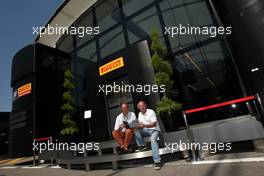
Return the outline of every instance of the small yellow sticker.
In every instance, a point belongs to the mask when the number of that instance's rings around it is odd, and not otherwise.
[[[23,96],[31,93],[32,88],[31,83],[27,83],[29,84],[26,84],[18,88],[18,97],[22,97]]]
[[[105,64],[99,67],[99,72],[100,76],[101,76],[115,70],[124,66],[124,64],[123,57],[119,57],[119,58]]]

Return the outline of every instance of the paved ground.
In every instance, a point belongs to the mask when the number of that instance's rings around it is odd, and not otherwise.
[[[183,160],[170,161],[166,162],[160,171],[154,170],[153,166],[148,163],[135,164],[134,162],[127,164],[121,169],[114,171],[108,167],[105,167],[109,169],[94,170],[89,172],[85,172],[82,170],[69,170],[58,167],[59,166],[52,167],[46,164],[33,168],[29,165],[24,165],[12,166],[12,165],[0,167],[0,176],[4,175],[5,176],[63,176],[83,176],[87,175],[92,176],[127,176],[131,175],[136,176],[142,176],[140,175],[149,176],[161,175],[168,176],[253,176],[264,176],[264,153],[246,152],[242,153],[224,154],[211,156],[207,158],[203,161],[195,163],[187,163]]]
[[[264,172],[264,162],[251,162],[247,163],[233,163],[227,164],[193,165],[190,164],[186,165],[172,165],[164,166],[160,171],[156,171],[153,167],[144,166],[131,168],[122,169],[114,171],[112,170],[98,170],[87,172],[82,171],[78,170],[68,170],[59,168],[55,168],[27,169],[26,168],[22,169],[1,169],[0,172],[2,175],[9,176],[69,176],[83,176],[87,175],[92,176],[120,176],[122,175],[127,176],[131,175],[136,176],[142,176],[140,175],[149,176],[161,175],[168,176],[230,176],[228,175],[237,176],[263,176]]]

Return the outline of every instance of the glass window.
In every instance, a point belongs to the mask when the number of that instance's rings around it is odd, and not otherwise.
[[[72,68],[74,76],[74,82],[76,86],[74,93],[76,100],[77,106],[83,108],[85,105],[85,100],[87,97],[87,92],[86,85],[87,75],[86,73],[87,65],[91,64],[91,62],[83,58],[78,57],[74,56],[72,58],[74,61],[74,65],[73,63]]]
[[[148,5],[154,2],[156,0],[122,0],[123,5],[123,9],[125,16],[129,16],[134,13],[138,11]]]
[[[198,26],[213,25],[213,21],[212,20],[210,12],[209,14],[209,9],[208,9],[206,1],[197,1],[199,2],[195,2],[188,4],[190,5],[186,5],[187,10],[190,15],[191,16],[193,25]]]
[[[188,15],[186,10],[186,6],[182,0],[174,1],[176,0],[168,0],[160,3],[162,14],[164,20],[165,26],[170,27],[179,27],[180,25],[184,26],[188,26],[191,23],[188,17]],[[176,35],[178,36],[170,37],[169,38],[171,45],[173,51],[177,51],[179,46],[183,47],[190,46],[193,42],[194,44],[195,40],[194,35]]]
[[[82,19],[75,24],[76,27],[94,27],[93,19],[93,15],[91,11],[85,15]],[[94,38],[94,34],[93,33],[90,35],[85,34],[83,37],[81,37],[78,35],[76,35],[76,45],[77,47],[88,41],[93,38]]]
[[[100,32],[102,32],[109,28],[121,20],[120,9],[119,11],[117,0],[107,0],[99,4],[95,7],[96,9],[96,14],[97,24],[99,27]]]
[[[210,70],[215,72],[221,70],[223,70],[226,66],[226,62],[224,61],[228,58],[229,60],[229,57],[227,53],[225,51],[222,45],[221,41],[216,41],[214,42],[209,44],[202,47],[202,50],[204,54],[206,57],[206,63],[212,67]]]
[[[67,52],[71,52],[73,49],[73,36],[69,34],[70,35],[66,35],[66,34],[62,37],[64,38],[60,41],[59,42],[57,45],[57,48],[63,51]]]
[[[227,51],[222,42],[223,41],[218,40],[209,44],[193,50],[187,52],[191,58],[188,58],[182,55],[176,56],[173,65],[174,68],[179,74],[183,91],[181,96],[189,100],[183,104],[188,107],[196,107],[203,106],[232,99],[237,98],[241,96],[241,92],[237,77],[235,73],[233,65],[230,57]],[[228,116],[227,114],[226,117],[221,118],[227,118]]]
[[[186,6],[186,8],[189,14],[189,19],[190,17],[193,26],[197,26],[201,27],[205,26],[210,27],[212,27],[216,25],[214,24],[210,13],[208,8],[207,3],[206,1],[198,1],[200,2],[190,3],[190,5]],[[207,39],[211,37],[211,35],[207,35],[201,34],[203,35],[195,35],[200,39],[198,40],[203,40]]]
[[[178,27],[179,28],[181,24],[182,26],[190,29],[190,27],[201,27],[201,28],[205,26],[210,27],[215,26],[212,19],[207,3],[205,0],[200,1],[194,0],[178,0],[176,1],[172,0],[168,0],[160,3],[160,6],[162,11],[162,15],[166,26],[174,27]],[[177,50],[179,46],[184,47],[190,46],[196,42],[198,42],[209,38],[212,36],[202,34],[200,35],[190,34],[188,35],[178,35],[173,37],[169,37],[170,41],[173,51],[177,51]]]
[[[184,72],[187,70],[192,71],[192,75],[196,79],[200,79],[201,85],[200,87],[205,87],[205,85],[212,86],[216,86],[222,83],[226,73],[227,67],[226,63],[225,62],[225,55],[219,41],[217,41],[203,47],[187,52],[189,57],[184,57],[186,56],[181,57],[177,56],[178,61],[177,62],[176,67]],[[214,74],[218,75],[222,74],[223,78],[221,79],[213,79],[212,76]],[[209,84],[204,84],[207,82]]]
[[[129,41],[130,44],[134,43],[139,40],[144,39],[147,37],[152,30],[158,30],[160,33],[161,35],[161,29],[159,19],[156,12],[155,8],[152,8],[131,19],[126,21],[126,27],[128,31]]]
[[[97,58],[96,45],[94,40],[93,42],[91,42],[84,47],[78,50],[77,52],[77,56],[78,56],[85,59],[96,62],[97,60]]]
[[[100,47],[101,57],[104,58],[104,57],[113,53],[125,47],[125,42],[123,33],[122,28],[121,26],[118,27],[112,30],[108,33],[104,35],[99,38]]]
[[[122,92],[113,92],[105,96],[107,104],[107,108],[108,108],[111,131],[112,129],[113,131],[116,118],[120,113],[120,104],[123,103],[127,103],[130,111],[135,112],[133,101],[132,93],[130,92],[124,92],[120,91]],[[115,81],[115,84],[124,85],[128,85],[129,83],[129,81],[127,77],[124,77],[120,78],[109,84],[113,84]]]

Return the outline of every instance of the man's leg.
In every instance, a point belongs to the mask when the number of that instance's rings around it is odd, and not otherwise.
[[[145,143],[143,139],[141,134],[142,130],[143,129],[138,129],[134,131],[134,136],[138,147],[139,146],[145,146]]]
[[[129,129],[126,129],[125,133],[124,146],[123,144],[125,150],[126,149],[127,149],[133,137],[133,130]]]
[[[123,141],[124,136],[123,132],[119,131],[112,131],[112,135],[115,140],[120,147],[123,148],[124,144],[124,139]]]
[[[151,146],[153,159],[154,163],[159,163],[161,162],[161,158],[159,154],[159,148],[157,140],[158,137],[160,132],[156,130],[151,130],[150,133]]]
[[[136,139],[137,145],[138,146],[136,150],[134,151],[139,152],[140,152],[144,151],[148,149],[144,140],[142,137],[142,134],[145,138],[145,136],[149,136],[149,132],[148,134],[144,129],[139,129],[137,130],[136,130],[134,134]]]

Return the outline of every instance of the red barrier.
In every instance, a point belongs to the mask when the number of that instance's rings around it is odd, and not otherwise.
[[[195,141],[194,140],[189,127],[187,119],[187,114],[189,114],[193,113],[207,110],[217,108],[226,106],[238,103],[251,101],[252,100],[258,100],[259,98],[258,94],[255,96],[250,96],[237,99],[224,102],[207,106],[202,107],[188,110],[182,111],[182,116],[183,114],[184,121],[186,128],[187,135],[188,139],[191,143]],[[192,148],[192,160],[195,161],[200,160],[200,157],[198,156],[196,151]]]
[[[254,96],[250,96],[242,98],[241,98],[225,102],[211,105],[198,108],[187,110],[184,111],[185,114],[195,113],[196,112],[203,111],[216,108],[225,106],[234,104],[238,103],[245,102],[252,100],[254,100],[257,98]]]
[[[52,136],[48,137],[40,138],[36,138],[34,139],[33,137],[33,141],[35,145],[35,142],[42,141],[46,141],[50,140],[51,141],[52,140]],[[36,153],[35,148],[34,146],[33,155],[33,166],[37,165],[36,164]]]
[[[50,137],[46,137],[44,138],[40,138],[32,139],[35,141],[41,141],[50,140],[52,138]]]

